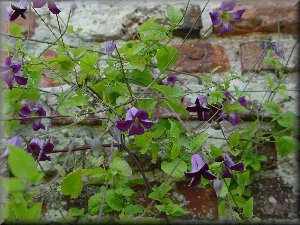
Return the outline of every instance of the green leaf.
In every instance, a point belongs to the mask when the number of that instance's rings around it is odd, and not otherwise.
[[[179,54],[176,48],[168,46],[165,46],[165,47],[158,49],[156,54],[157,64],[157,68],[161,71],[159,72],[164,72],[165,70],[169,68],[175,64],[179,57]]]
[[[173,109],[176,113],[180,114],[187,118],[189,117],[189,115],[186,109],[181,103],[181,97],[176,97],[178,98],[167,98],[165,99]],[[169,107],[164,101],[162,105],[166,108],[170,108]]]
[[[218,205],[218,212],[221,217],[222,215],[223,217],[224,213],[226,206],[226,201],[222,200]]]
[[[231,147],[234,147],[239,145],[239,140],[240,138],[239,133],[240,132],[236,131],[235,132],[234,131],[232,135],[231,135],[229,143]]]
[[[124,213],[127,215],[133,215],[142,214],[144,212],[145,208],[143,206],[139,205],[129,205],[124,208]]]
[[[168,31],[166,27],[164,25],[156,23],[157,18],[151,18],[138,27],[138,31],[140,35],[141,40],[146,42],[149,41],[161,41],[167,38],[168,37],[167,33]]]
[[[174,87],[161,85],[156,85],[152,87],[154,88],[154,89],[162,93],[165,97],[170,98],[182,97],[183,95],[183,93],[180,87],[178,86],[172,86]]]
[[[115,190],[117,194],[119,194],[126,197],[129,197],[135,193],[132,189],[124,187],[125,188],[118,188]]]
[[[39,202],[35,204],[30,208],[29,207],[28,214],[28,218],[31,222],[38,223],[40,219],[42,206],[42,202]]]
[[[153,134],[151,132],[147,132],[142,135],[136,135],[135,138],[135,142],[137,146],[141,147],[141,153],[144,154],[146,153],[149,148],[151,144]]]
[[[92,216],[97,215],[99,212],[103,196],[103,192],[101,192],[91,196],[88,201],[88,213]]]
[[[172,6],[171,6],[167,8],[167,15],[171,25],[173,26],[177,26],[182,25],[184,21],[184,17],[182,11],[178,8],[176,8]]]
[[[255,161],[254,159],[250,165],[255,171],[259,171],[261,167],[261,165],[260,161],[259,161],[255,159]]]
[[[243,214],[248,218],[252,218],[253,216],[253,197],[252,197],[246,201],[243,208]]]
[[[169,132],[169,136],[174,138],[178,138],[180,134],[180,130],[176,123],[171,121],[169,118],[169,122],[171,125]]]
[[[226,185],[230,186],[231,180],[231,178],[225,178],[225,179],[226,183],[224,182],[224,186],[223,184],[219,195],[221,198],[225,197],[228,193],[228,188],[226,187],[228,186]],[[228,183],[226,184],[228,185],[225,184]]]
[[[99,59],[99,55],[97,54],[87,54],[81,59],[80,64],[80,70],[86,73],[94,72],[95,74],[95,70],[94,68]]]
[[[276,144],[276,148],[281,156],[286,156],[291,153],[297,151],[299,144],[299,142],[294,137],[288,136],[275,136]]]
[[[171,203],[167,205],[166,208],[167,213],[171,216],[176,217],[182,216],[187,214],[188,213],[183,207],[178,204],[175,204]]]
[[[169,182],[163,183],[158,187],[154,187],[152,192],[149,194],[149,198],[162,202],[172,202],[171,199],[167,198],[164,198],[164,197],[172,188],[172,186],[171,181],[167,181]]]
[[[213,158],[215,158],[219,156],[222,156],[222,149],[218,148],[214,146],[210,146],[211,152],[210,153]]]
[[[84,216],[84,208],[77,208],[73,207],[69,209],[68,213],[68,217],[77,217]]]
[[[133,70],[128,73],[127,73],[126,77],[128,78],[129,82],[134,84],[146,87],[152,83],[153,79],[152,75],[150,74],[148,70],[141,71],[139,70]]]
[[[39,173],[35,164],[35,160],[33,158],[29,153],[22,149],[14,146],[9,146],[10,153],[8,157],[8,164],[13,175],[18,178],[23,179],[30,181],[34,183],[38,182],[42,179],[43,175],[42,173]]]
[[[119,174],[125,176],[131,176],[132,174],[132,170],[129,165],[124,159],[117,157],[111,161],[110,166],[109,168],[113,176],[114,175]]]
[[[290,111],[288,111],[286,112],[280,116],[280,118],[276,120],[278,124],[282,126],[283,127],[290,127],[292,126],[297,122],[296,117],[294,113]]]
[[[23,221],[28,221],[28,216],[29,210],[28,210],[26,202],[23,196],[20,192],[16,192],[18,193],[13,193],[12,196],[13,201],[12,208],[15,215],[18,220]]]
[[[251,183],[250,172],[248,169],[247,171],[240,173],[237,174],[237,182],[239,185],[246,186],[250,184]]]
[[[10,34],[17,37],[23,37],[24,27],[19,25],[15,23],[9,23]]]
[[[25,185],[23,180],[13,177],[0,177],[1,183],[3,184],[5,191],[10,192],[23,191],[25,189]]]
[[[187,171],[187,164],[183,161],[179,162],[180,160],[181,159],[177,159],[170,162],[163,161],[161,164],[161,169],[166,173],[169,175],[170,175],[175,178],[182,178],[184,176],[184,172]]]
[[[125,206],[124,198],[120,195],[115,192],[115,190],[107,190],[105,200],[110,207],[114,210],[119,211],[121,211]]]
[[[206,140],[208,139],[209,135],[210,134],[200,134],[198,135],[191,140],[189,147],[193,152],[198,151],[199,149]]]
[[[77,170],[70,173],[63,179],[63,180],[61,184],[61,190],[64,195],[69,195],[73,198],[77,198],[80,194],[82,190],[82,177],[81,170]]]
[[[279,105],[273,102],[269,101],[270,102],[265,102],[263,103],[263,107],[267,114],[274,115],[279,115],[280,111],[280,109]]]

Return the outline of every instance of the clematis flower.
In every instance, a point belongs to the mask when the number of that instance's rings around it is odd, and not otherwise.
[[[169,85],[174,85],[176,82],[178,80],[176,75],[172,74],[171,75],[167,77],[167,81],[162,81],[161,84],[164,85],[168,86]]]
[[[240,123],[240,118],[237,112],[235,111],[233,112],[230,114],[229,114],[227,118],[228,120],[232,125],[233,126],[235,126]]]
[[[45,155],[47,154],[50,154],[53,150],[54,149],[54,145],[48,140],[43,146],[42,142],[37,138],[35,138],[30,141],[31,142],[27,145],[27,149],[30,154],[38,161],[42,161],[51,160],[49,156]]]
[[[22,141],[20,137],[21,136],[15,135],[17,136],[14,136],[8,140],[7,144],[10,145],[16,146],[18,147],[22,147]],[[4,158],[4,157],[8,156],[9,152],[9,148],[7,147],[4,152],[0,157],[0,158]]]
[[[241,96],[238,98],[238,102],[243,106],[247,106],[248,102],[245,97],[246,96]]]
[[[30,107],[26,104],[21,107],[19,115],[21,117],[39,116],[46,116],[46,111],[40,106],[37,108]],[[41,118],[29,119],[30,118],[25,118],[20,120],[20,124],[27,124],[32,121],[32,127],[34,131],[38,131],[40,129],[44,129],[45,131],[45,127],[41,122]]]
[[[42,8],[47,2],[49,10],[53,13],[51,14],[59,14],[61,12],[57,7],[54,0],[34,0],[33,3],[33,8]]]
[[[232,178],[233,176],[231,172],[228,170],[243,171],[244,169],[244,164],[242,163],[237,163],[239,164],[234,163],[231,157],[227,153],[223,153],[223,156],[220,156],[215,159],[216,162],[223,162],[224,165],[222,169],[223,173],[223,178]]]
[[[114,41],[110,40],[106,42],[105,45],[105,51],[108,56],[111,56],[114,51],[116,47],[116,43],[115,45]]]
[[[239,22],[241,21],[241,17],[242,15],[245,11],[245,9],[238,10],[234,12],[232,11],[235,7],[236,6],[236,2],[233,0],[224,0],[222,3],[220,8],[216,11],[211,12],[209,13],[212,21],[213,25],[217,26],[218,25],[222,25],[222,27],[219,33],[219,35],[220,35],[226,32],[230,32],[232,29],[232,23]]]
[[[7,84],[10,90],[13,88],[13,83],[14,79],[19,85],[25,85],[27,84],[27,80],[28,78],[21,76],[21,69],[22,65],[21,62],[16,61],[12,61],[13,56],[8,56],[10,57],[5,58],[4,65],[3,63],[0,67],[0,71],[4,73],[4,74],[2,77],[2,78]]]
[[[129,130],[129,136],[134,135],[140,135],[144,133],[144,127],[145,129],[149,129],[158,121],[152,121],[148,120],[148,113],[144,110],[138,110],[137,108],[133,107],[129,109],[128,109],[126,113],[126,117],[125,120],[121,120],[117,121],[116,127],[121,131],[125,131]]]
[[[188,185],[191,187],[197,186],[200,182],[201,178],[202,175],[205,179],[212,180],[216,178],[216,176],[212,174],[209,170],[208,164],[205,162],[204,161],[199,154],[194,154],[191,158],[192,167],[192,171],[190,172],[184,172],[186,178],[192,178],[191,183]]]
[[[25,0],[20,0],[17,4],[13,5],[14,4],[11,4],[11,8],[14,10],[11,14],[10,17],[10,21],[14,21],[15,20],[20,16],[24,19],[26,19],[25,13],[27,9],[28,5],[28,2]]]
[[[198,119],[201,121],[208,121],[210,118],[210,112],[209,114],[210,109],[207,105],[207,97],[205,95],[201,95],[198,97],[197,98],[195,102],[195,105],[193,106],[186,107],[186,110],[189,112],[197,112]]]

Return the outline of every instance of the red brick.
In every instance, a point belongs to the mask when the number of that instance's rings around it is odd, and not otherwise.
[[[190,44],[184,44],[179,51],[180,57],[176,66],[178,71],[191,72],[210,72],[214,68],[218,66],[223,66],[218,72],[227,71],[230,67],[228,58],[224,50],[220,45],[207,43],[200,43],[195,46],[195,42]],[[175,48],[179,49],[180,45],[175,46]],[[192,47],[194,49],[191,51]]]
[[[48,49],[44,54],[45,59],[48,60],[48,59],[57,57],[58,53],[57,55],[57,52],[50,49]]]
[[[280,32],[285,33],[297,35],[299,31],[299,19],[298,15],[299,9],[299,1],[295,0],[284,1],[280,0],[269,0],[267,1],[255,0],[253,1],[247,1],[243,3],[238,5],[237,9],[246,9],[246,10],[242,17],[242,21],[234,24],[233,31],[229,33],[225,33],[223,36],[238,35],[242,34],[257,33],[277,33],[280,27]],[[217,34],[221,27],[215,27],[214,30]],[[278,26],[278,22],[280,25]]]
[[[241,43],[240,46],[240,51],[242,72],[246,72],[250,70],[256,63],[261,56],[263,52],[263,42],[261,41],[252,41],[254,42]],[[257,67],[255,66],[257,69],[257,71],[262,70],[271,69],[271,67],[262,63]]]
[[[29,37],[33,36],[35,32],[36,22],[36,17],[35,13],[31,12],[31,13],[28,12],[24,15],[26,15],[26,19],[24,19],[21,17],[18,18],[14,21],[10,23],[15,23],[19,25],[24,27],[24,30],[23,35],[25,35],[26,37],[27,33]]]

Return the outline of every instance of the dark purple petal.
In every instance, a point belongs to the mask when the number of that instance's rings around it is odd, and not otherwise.
[[[231,95],[229,91],[221,91],[222,94],[227,98],[229,98]]]
[[[37,152],[41,151],[42,147],[42,142],[37,138],[33,138],[27,146],[27,149],[30,150],[28,151],[32,153],[32,151],[39,151]]]
[[[54,1],[55,0],[48,0],[48,7],[50,11],[54,14],[59,14],[61,12],[57,7]]]
[[[15,78],[16,82],[20,85],[26,85],[27,83],[28,78],[27,78],[20,76],[15,76]]]
[[[199,107],[193,106],[188,106],[190,107],[186,107],[186,110],[189,112],[197,112],[197,108]]]
[[[111,40],[110,40],[106,42],[105,45],[105,51],[108,56],[112,55],[112,54],[114,51],[116,47],[116,44]]]
[[[42,152],[41,155],[36,156],[36,159],[39,161],[51,161],[50,157],[46,155],[46,154]]]
[[[41,123],[41,119],[35,119],[37,120],[33,120],[32,125],[33,130],[36,131],[41,130],[39,129],[44,129],[45,131],[45,126]]]
[[[148,115],[149,116],[147,112],[148,111],[142,110],[138,110],[138,112],[136,114],[136,118],[138,118],[140,120],[144,120],[148,119]]]
[[[204,111],[198,111],[197,114],[199,120],[202,121],[208,121],[210,119],[210,115],[209,112],[202,110]],[[210,121],[211,123],[211,120]]]
[[[54,148],[54,146],[51,142],[50,144],[50,140],[49,142],[48,140],[44,146],[43,150],[45,154],[48,154],[52,152]]]
[[[222,168],[223,174],[223,178],[233,178],[233,176],[231,172],[226,168],[228,167],[224,167]]]
[[[220,156],[216,157],[214,161],[216,162],[220,162],[224,161],[224,157],[223,156]]]
[[[225,23],[223,23],[223,25],[221,29],[219,34],[221,35],[222,34],[227,32],[231,32],[232,30],[232,24],[229,22]]]
[[[220,8],[222,10],[230,11],[234,9],[236,5],[236,2],[233,0],[223,0],[223,1]]]
[[[131,127],[129,131],[129,136],[135,135],[139,135],[144,134],[144,130],[142,126],[141,127],[140,123],[136,122],[134,122]]]
[[[122,121],[117,121],[116,127],[121,131],[125,131],[129,130],[129,129],[131,126],[133,122],[133,120],[126,120]]]
[[[37,110],[36,109],[35,114],[37,114],[39,116],[46,116],[46,111],[42,108],[44,107],[39,106]]]
[[[12,69],[13,73],[17,73],[21,70],[21,66],[22,66],[21,62],[15,61],[10,64],[10,68]]]
[[[11,90],[13,86],[13,82],[14,76],[13,75],[9,73],[5,73],[2,77],[2,78],[7,84],[10,90]]]
[[[175,84],[177,80],[178,80],[176,75],[173,74],[167,77],[167,85],[171,85],[169,84],[174,85]]]
[[[210,171],[206,170],[202,171],[201,170],[201,175],[205,178],[209,180],[213,180],[216,179],[216,176],[211,173]]]
[[[218,197],[221,191],[223,184],[223,182],[219,179],[215,179],[213,183],[213,186],[216,193],[217,198]]]
[[[196,176],[200,176],[200,171],[196,171],[194,172],[184,172],[186,178],[192,178]]]
[[[25,117],[29,116],[32,112],[30,108],[29,108],[27,104],[26,104],[21,107],[19,116],[24,117]]]
[[[190,187],[194,187],[198,185],[200,182],[200,180],[201,176],[199,175],[197,175],[193,177],[190,184],[189,185]]]
[[[240,120],[240,118],[237,112],[235,111],[228,116],[228,120],[233,126],[237,126],[235,125],[239,124]]]
[[[47,2],[47,0],[34,0],[33,3],[33,8],[42,8]]]
[[[21,119],[20,122],[21,125],[24,125],[32,121],[30,120],[32,119]]]
[[[149,120],[140,120],[140,122],[146,129],[150,129],[154,124],[154,122]]]
[[[241,20],[241,18],[243,14],[245,11],[245,9],[240,9],[242,10],[237,10],[237,11],[232,13],[232,19],[231,17],[230,22],[240,22]]]
[[[243,171],[244,169],[244,164],[243,163],[239,163],[237,164],[236,164],[229,169],[233,170],[238,171]]]
[[[133,107],[129,109],[128,109],[126,113],[126,117],[125,120],[134,120],[136,118],[136,114],[137,114],[139,110],[137,108]]]
[[[238,98],[238,102],[243,106],[247,106],[248,102],[245,97],[246,96],[242,96]]]
[[[13,56],[9,56],[5,58],[4,64],[9,68],[12,62],[12,60]]]
[[[215,25],[215,26],[220,24],[221,22],[220,16],[220,12],[219,11],[215,11],[213,12],[209,12],[209,14],[211,18],[212,24]]]

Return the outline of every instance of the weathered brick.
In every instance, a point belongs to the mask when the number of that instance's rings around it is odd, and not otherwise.
[[[241,64],[242,72],[246,72],[253,68],[256,69],[258,70],[256,71],[270,69],[272,68],[268,65],[262,63],[261,62],[259,66],[257,65],[256,64],[258,60],[261,56],[263,52],[264,46],[265,41],[251,41],[253,42],[242,43],[240,44],[240,48]]]
[[[179,49],[180,57],[177,63],[176,67],[178,71],[191,72],[210,72],[214,68],[218,66],[223,66],[218,72],[227,71],[230,67],[228,58],[224,50],[220,45],[207,43],[200,43],[195,46],[195,43],[190,43],[188,44],[184,44],[180,49],[180,45],[176,45],[175,48]]]
[[[24,30],[23,35],[27,36],[28,35],[29,37],[33,36],[35,32],[36,22],[36,17],[35,13],[31,12],[32,13],[27,12],[26,14],[25,12],[26,19],[24,19],[21,17],[18,18],[14,21],[10,23],[15,23],[19,25],[24,27]]]
[[[257,181],[251,185],[251,187],[254,199],[254,215],[259,217],[263,219],[269,218],[273,218],[273,219],[277,218],[286,219],[296,218],[299,213],[299,209],[298,198],[294,192],[292,186],[285,184],[281,177],[275,178],[269,178]]]
[[[258,153],[266,156],[267,157],[267,161],[262,161],[262,165],[266,166],[266,169],[275,169],[278,167],[276,166],[277,160],[277,153],[274,140],[273,138],[270,140],[274,142],[266,142],[263,144],[259,146],[258,145],[257,151]]]
[[[247,1],[240,4],[238,6],[236,9],[246,9],[246,10],[242,17],[242,21],[234,24],[233,31],[229,33],[225,33],[223,36],[238,35],[242,34],[257,33],[274,33],[281,32],[290,34],[297,35],[299,31],[299,26],[300,24],[298,15],[299,9],[299,1],[295,0],[291,0],[287,1],[278,0],[266,1],[255,0],[253,1]],[[214,30],[217,34],[221,27],[215,27]]]

